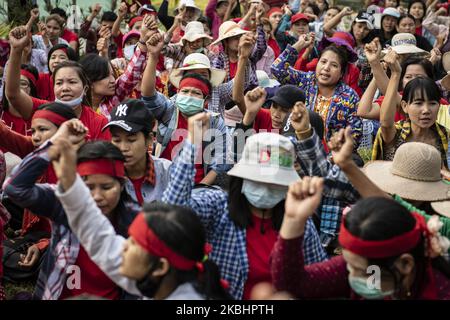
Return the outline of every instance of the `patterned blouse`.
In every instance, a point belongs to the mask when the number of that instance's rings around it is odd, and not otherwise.
[[[334,133],[348,126],[352,127],[352,134],[355,141],[355,149],[359,146],[362,134],[362,121],[356,114],[359,98],[356,92],[346,84],[341,81],[336,86],[326,115],[325,126],[327,128],[326,137],[327,142]],[[319,94],[319,90],[316,78],[315,72],[305,72],[297,70],[292,67],[295,63],[298,56],[298,51],[289,45],[287,47],[274,62],[272,65],[272,75],[282,84],[290,84],[297,85],[305,92],[306,98],[306,105],[309,109],[314,111]]]

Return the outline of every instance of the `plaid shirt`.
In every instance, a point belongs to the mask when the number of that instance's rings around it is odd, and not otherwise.
[[[317,212],[320,218],[320,233],[325,242],[328,236],[335,237],[339,231],[342,214],[342,210],[348,205],[355,202],[359,199],[359,195],[350,183],[345,175],[337,165],[333,165],[326,157],[326,153],[318,136],[314,132],[312,136],[301,141],[294,142],[298,159],[303,175],[325,177],[325,187],[321,203]],[[290,137],[291,141],[297,139]]]
[[[267,48],[267,43],[265,39],[265,34],[262,25],[257,26],[257,39],[255,47],[250,57],[249,58],[250,62],[251,72],[249,76],[248,88],[253,88],[258,86],[258,80],[256,76],[256,65],[258,61],[262,58]],[[227,75],[224,81],[227,82],[231,80],[230,74],[229,59],[227,54],[222,50],[212,61],[212,67],[219,69],[225,70]]]
[[[118,105],[126,98],[131,95],[134,89],[141,79],[143,71],[145,67],[146,56],[147,56],[146,52],[142,52],[137,46],[134,55],[128,64],[126,68],[124,73],[116,80],[116,84],[115,95],[110,97],[106,97],[104,101],[101,102],[96,112],[103,115],[110,121],[110,113],[113,108]]]
[[[68,267],[75,265],[78,256],[80,245],[79,241],[70,228],[63,208],[55,194],[56,186],[47,184],[35,184],[36,180],[46,171],[50,163],[48,155],[48,149],[52,144],[48,141],[42,146],[24,158],[20,165],[14,170],[10,177],[5,183],[5,194],[15,203],[21,207],[29,209],[36,214],[49,218],[52,222],[52,239],[40,271],[34,294],[37,299],[52,300],[57,300],[63,291],[67,276],[73,273]],[[116,232],[126,236],[128,226],[137,214],[128,203],[119,202],[117,214],[119,218],[117,225]]]
[[[241,299],[248,274],[249,266],[246,243],[246,230],[238,227],[231,219],[228,210],[228,196],[222,189],[207,188],[193,189],[195,172],[194,161],[198,148],[186,140],[181,154],[175,161],[171,170],[171,180],[164,194],[162,201],[171,204],[191,207],[197,213],[203,224],[207,233],[207,241],[212,244],[213,250],[210,256],[219,266],[222,277],[230,283],[230,293],[237,299]],[[327,256],[323,249],[312,221],[308,220],[305,230],[305,244],[303,250],[308,264],[326,260]]]
[[[325,128],[327,128],[326,139],[328,141],[334,133],[350,125],[352,129],[352,134],[355,141],[355,151],[359,145],[362,135],[362,120],[356,115],[359,98],[356,92],[340,80],[335,88],[325,122]],[[291,84],[299,86],[305,92],[306,98],[306,105],[309,109],[314,111],[319,90],[316,78],[315,72],[305,72],[296,70],[292,67],[295,63],[298,56],[298,51],[289,45],[287,47],[274,62],[272,65],[272,75],[282,84]]]

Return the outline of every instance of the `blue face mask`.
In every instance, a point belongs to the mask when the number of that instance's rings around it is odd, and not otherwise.
[[[385,298],[394,294],[394,291],[392,290],[384,292],[382,290],[375,287],[371,288],[367,285],[367,280],[363,278],[351,276],[349,276],[348,281],[349,279],[349,284],[353,291],[357,294],[361,296],[366,299],[375,300],[381,300]]]
[[[274,207],[281,201],[285,199],[287,191],[287,187],[279,187],[279,188],[263,183],[254,182],[250,180],[244,179],[242,187],[242,192],[253,207],[260,209],[270,209]]]
[[[77,98],[73,99],[69,101],[63,101],[56,98],[55,101],[55,102],[63,104],[72,108],[74,108],[78,106],[82,103],[84,97],[84,93],[83,91],[82,95]]]
[[[178,94],[176,98],[176,102],[175,102],[180,112],[184,114],[185,115],[190,116],[198,113],[203,111],[204,109],[204,99],[202,99],[190,96]]]
[[[136,45],[127,45],[129,46],[124,47],[123,53],[126,60],[129,61],[131,60],[133,56],[135,51]]]

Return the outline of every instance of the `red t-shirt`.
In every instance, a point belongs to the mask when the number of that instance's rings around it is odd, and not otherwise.
[[[93,262],[88,255],[82,246],[80,245],[79,253],[75,265],[80,268],[80,289],[69,289],[66,284],[59,298],[61,300],[71,297],[78,296],[82,294],[88,294],[112,300],[118,300],[120,297],[120,291],[117,285]],[[72,274],[68,274],[68,278],[75,275],[74,271]],[[68,280],[68,284],[73,284],[76,282]]]
[[[243,300],[249,300],[251,291],[255,285],[261,282],[272,282],[271,273],[269,262],[270,255],[278,236],[278,232],[273,229],[272,219],[262,219],[252,214],[252,225],[247,227],[246,232],[246,240],[247,254],[249,266],[249,270],[247,280],[244,286]],[[264,234],[260,233],[262,228],[264,230]]]
[[[134,187],[138,203],[142,206],[142,205],[144,201],[142,194],[142,185],[145,179],[145,176],[143,176],[143,177],[135,179],[130,179]]]
[[[269,132],[273,129],[272,125],[272,121],[271,117],[270,110],[266,109],[261,109],[255,118],[254,125],[253,127],[258,134],[260,131],[264,131]]]
[[[25,136],[31,136],[31,119],[25,121],[22,117],[18,117],[12,114],[8,111],[3,111],[1,115],[1,118],[10,129],[16,132]]]
[[[181,150],[177,150],[182,147],[182,143],[187,136],[188,130],[187,132],[188,127],[187,120],[179,113],[178,120],[177,129],[172,136],[172,138],[160,156],[162,158],[167,159],[172,161],[172,154],[175,155]],[[203,179],[205,175],[202,160],[200,164],[195,164],[196,171],[195,178],[195,183],[199,183]]]
[[[44,100],[54,101],[55,99],[53,84],[53,80],[51,74],[49,73],[40,73],[39,76],[39,80],[36,85],[37,93],[37,97]]]
[[[401,120],[406,120],[406,119],[405,115],[404,115],[397,110],[395,114],[395,116],[394,121],[397,122]],[[381,107],[383,101],[385,97],[386,96],[380,96],[379,98],[374,101],[374,103],[378,104]],[[449,104],[445,99],[441,98],[440,100],[440,104],[448,105]],[[403,95],[403,92],[399,92],[400,95]]]
[[[119,35],[113,38],[114,41],[117,46],[117,58],[122,58],[123,56],[123,51],[122,44],[123,34],[121,33],[119,33]]]
[[[277,42],[274,38],[269,38],[268,42],[267,43],[272,49],[274,51],[274,55],[276,59],[280,54],[281,53],[280,50],[279,46]]]
[[[87,140],[104,140],[111,141],[111,135],[108,129],[102,132],[101,129],[109,122],[105,117],[94,112],[91,108],[86,106],[82,106],[82,111],[80,115],[79,120],[87,127],[89,131],[88,133]],[[32,97],[33,105],[33,112],[41,105],[50,102],[50,101],[43,100]]]
[[[230,60],[229,65],[229,69],[230,79],[233,79],[235,77],[237,70],[237,62],[231,62]]]
[[[422,30],[423,32],[422,27],[423,26],[418,26],[420,27],[416,27],[415,32],[416,35],[418,35],[422,36]]]
[[[69,43],[73,41],[74,41],[78,42],[78,38],[77,34],[67,29],[64,29],[64,33],[60,36]]]

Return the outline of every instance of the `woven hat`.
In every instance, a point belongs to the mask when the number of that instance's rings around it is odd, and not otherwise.
[[[184,36],[181,39],[180,44],[183,45],[183,41],[185,40],[191,42],[195,41],[202,38],[209,40],[208,44],[213,38],[206,34],[204,30],[204,27],[202,23],[198,21],[191,21],[186,25],[185,32]]]
[[[239,161],[228,173],[228,175],[234,176],[253,181],[284,186],[289,186],[289,184],[300,179],[294,167],[294,164],[296,156],[293,143],[287,138],[276,133],[270,133],[266,132],[252,135],[246,141],[243,152],[242,157]]]
[[[432,202],[431,205],[432,209],[441,215],[445,216],[449,218],[450,218],[450,201],[440,201],[438,202]]]
[[[432,202],[450,199],[450,185],[445,182],[441,176],[441,156],[439,151],[434,147],[425,143],[415,142],[409,142],[400,146],[395,153],[393,161],[374,161],[367,164],[364,168],[365,173],[376,185],[384,191],[390,194],[396,194],[405,199],[419,201],[425,201]]]
[[[424,50],[417,47],[417,42],[415,36],[409,33],[396,33],[398,34],[394,35],[391,41],[392,46],[390,47],[398,54],[407,54],[422,53],[426,53],[428,52]],[[387,50],[383,50],[383,53],[387,53]]]
[[[169,80],[174,86],[178,88],[180,82],[183,75],[184,71],[190,70],[201,69],[206,69],[210,70],[210,77],[209,81],[211,82],[212,86],[217,86],[222,83],[226,75],[226,71],[218,69],[211,67],[210,59],[206,55],[199,53],[193,53],[185,57],[182,67],[172,70],[169,76]]]
[[[219,28],[219,35],[218,39],[213,42],[212,44],[216,44],[228,38],[229,38],[247,33],[248,31],[241,29],[241,28],[236,22],[232,21],[227,21],[223,23],[222,23]]]

